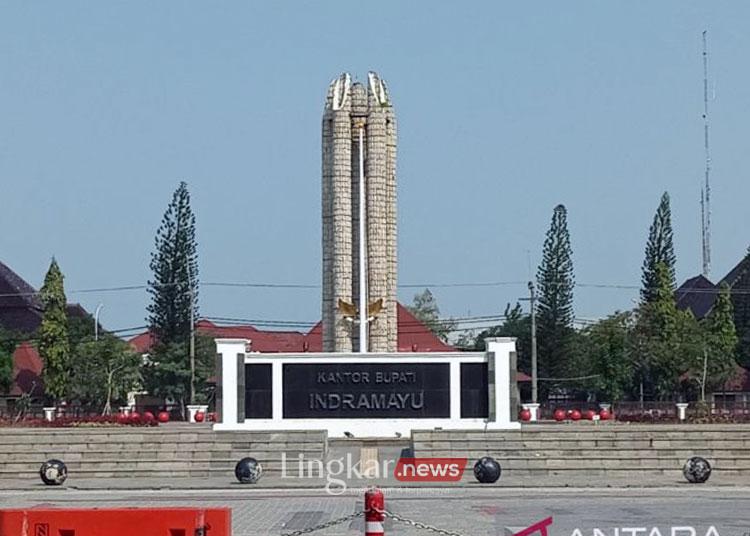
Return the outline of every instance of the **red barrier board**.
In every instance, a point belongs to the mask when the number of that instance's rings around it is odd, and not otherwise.
[[[64,509],[32,508],[0,510],[0,536],[194,536],[231,536],[231,511],[227,508],[156,508],[92,509]]]

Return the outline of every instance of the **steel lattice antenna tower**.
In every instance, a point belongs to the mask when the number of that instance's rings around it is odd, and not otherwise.
[[[707,30],[702,31],[703,47],[703,53],[702,51],[704,76],[703,80],[704,108],[703,115],[704,127],[705,171],[705,183],[702,189],[701,196],[702,242],[702,268],[703,276],[708,278],[710,274],[711,254],[710,242],[711,234],[711,219],[710,196],[711,192],[710,185],[710,178],[711,160],[709,148],[709,128],[708,105],[708,64],[707,41]]]

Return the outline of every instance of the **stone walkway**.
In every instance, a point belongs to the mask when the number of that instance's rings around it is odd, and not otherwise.
[[[705,485],[641,489],[598,489],[594,488],[542,489],[511,489],[478,487],[390,490],[386,491],[386,508],[404,517],[466,535],[510,535],[541,520],[552,517],[549,536],[580,536],[612,536],[742,536],[750,533],[750,488],[721,488]],[[18,491],[0,491],[0,503],[5,507],[169,507],[178,506],[231,507],[233,519],[233,536],[278,535],[309,527],[360,511],[364,507],[360,492],[333,497],[318,490],[266,490],[244,487],[229,490],[197,490],[179,491],[138,489],[109,491],[83,491],[65,488]],[[313,534],[340,535],[364,534],[362,520],[358,518]],[[425,530],[388,520],[385,526],[387,534],[407,535],[430,534]],[[715,533],[708,532],[713,525]]]
[[[326,488],[333,490],[342,488],[338,477],[331,477],[330,486],[325,478],[284,478],[277,474],[263,476],[257,484],[240,485],[233,477],[157,478],[77,478],[71,473],[65,483],[65,489],[90,490],[110,489],[114,490],[155,489],[194,490],[198,489],[219,490],[254,489],[270,490],[281,489],[301,489],[320,490]],[[488,485],[476,483],[471,472],[471,467],[467,467],[463,481],[445,484],[445,489],[457,489],[496,488],[507,489],[602,488],[625,489],[629,488],[692,487],[684,478],[675,476],[652,476],[633,478],[599,477],[592,475],[586,477],[562,475],[545,477],[541,482],[534,477],[504,474],[497,483]],[[397,481],[389,474],[389,478],[344,480],[346,488],[365,488],[373,485],[398,488],[422,488],[434,486],[434,483],[406,483]],[[20,490],[29,491],[50,489],[43,485],[36,474],[30,474],[29,478],[0,479],[0,490]],[[750,486],[747,478],[714,470],[708,483],[712,487],[723,488]]]

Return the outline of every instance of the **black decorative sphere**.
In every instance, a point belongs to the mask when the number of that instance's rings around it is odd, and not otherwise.
[[[42,464],[40,468],[40,477],[44,484],[49,485],[62,485],[67,477],[67,468],[63,461],[55,459],[50,459]]]
[[[500,465],[494,458],[487,456],[478,460],[475,464],[473,469],[475,478],[481,483],[494,483],[500,478],[502,470]]]
[[[263,470],[261,465],[255,458],[247,457],[240,460],[235,467],[235,475],[238,481],[243,484],[254,484],[261,478]]]
[[[693,483],[703,483],[707,481],[711,475],[712,469],[710,463],[705,459],[701,457],[691,457],[685,464],[683,468],[683,473],[688,482]]]

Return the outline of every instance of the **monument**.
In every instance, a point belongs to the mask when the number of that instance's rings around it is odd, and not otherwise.
[[[397,348],[397,311],[396,307],[397,263],[396,230],[396,126],[395,115],[385,83],[375,72],[369,72],[366,85],[353,81],[347,72],[330,82],[322,122],[322,317],[323,351],[328,352],[395,352]]]
[[[218,430],[326,430],[330,435],[387,436],[410,433],[414,429],[507,429],[520,427],[515,420],[515,340],[510,338],[487,339],[487,352],[397,352],[396,167],[396,127],[394,111],[384,82],[371,71],[365,85],[353,81],[346,72],[332,82],[328,90],[322,124],[322,236],[323,256],[322,315],[323,353],[249,353],[247,339],[216,339],[218,357],[216,403],[219,419],[214,428]]]

